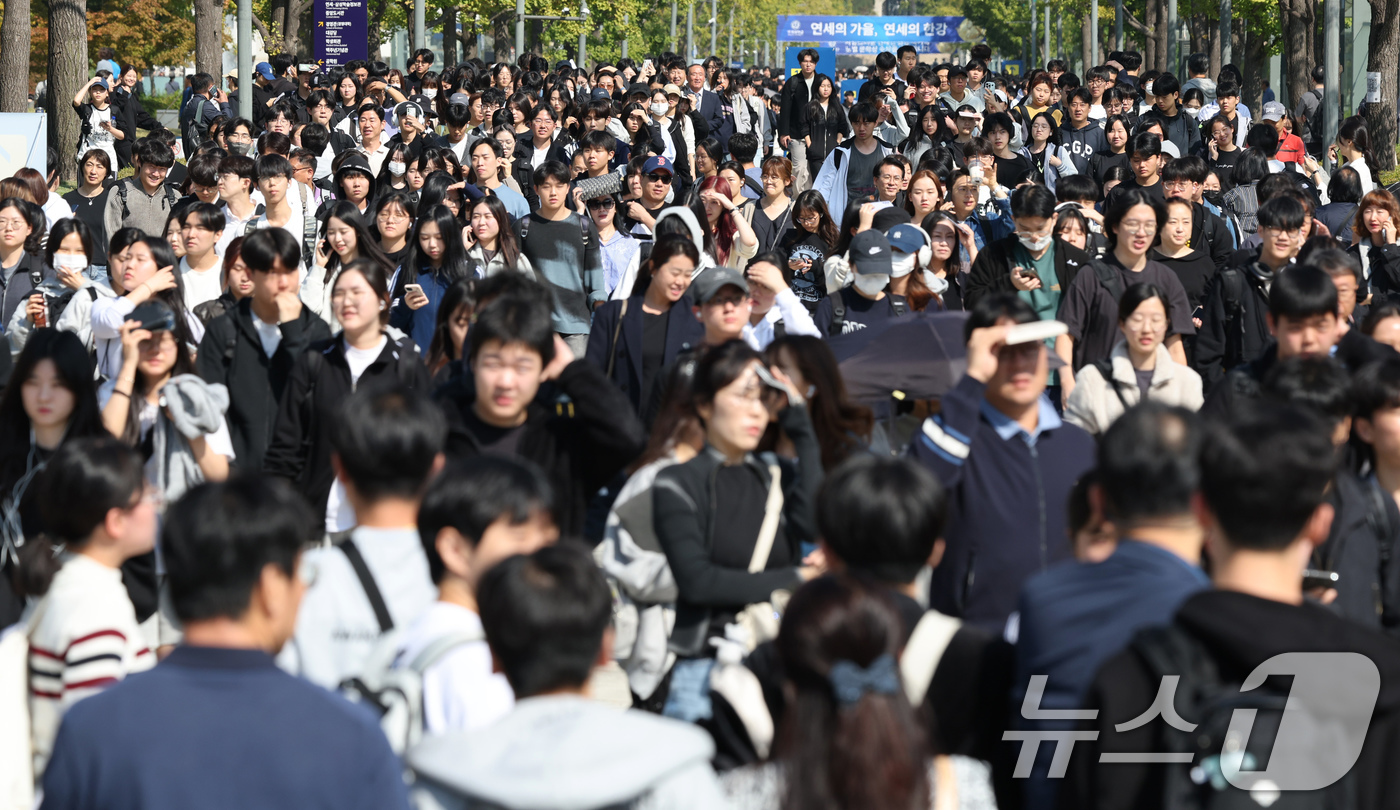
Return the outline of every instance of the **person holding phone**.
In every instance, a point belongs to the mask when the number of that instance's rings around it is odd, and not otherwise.
[[[77,151],[78,155],[86,155],[90,150],[97,149],[107,153],[111,167],[118,166],[116,143],[135,139],[135,131],[131,129],[127,118],[114,109],[110,102],[110,86],[107,80],[98,77],[91,80],[77,91],[72,101],[81,123],[82,133]]]

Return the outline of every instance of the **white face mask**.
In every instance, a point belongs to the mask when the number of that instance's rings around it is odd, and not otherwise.
[[[395,176],[403,176],[406,172],[406,163],[402,162],[389,162],[388,167],[391,174]]]
[[[873,296],[883,291],[888,284],[889,280],[889,276],[884,274],[861,274],[856,276],[854,283],[855,288],[860,292],[868,296]]]
[[[1032,252],[1038,252],[1044,250],[1050,246],[1053,236],[1047,235],[1037,238],[1033,238],[1023,234],[1018,234],[1018,239],[1023,246],[1028,250]]]
[[[914,269],[917,257],[916,254],[905,254],[895,253],[892,263],[891,277],[896,278],[901,278],[911,273]]]
[[[1185,114],[1193,119],[1198,118],[1200,112],[1200,108],[1191,108],[1189,107],[1184,109]]]
[[[669,109],[669,104],[662,102],[654,102],[650,105],[650,109],[653,115],[660,116],[665,114]]]
[[[434,100],[438,94],[438,90],[435,88],[431,89],[425,89],[421,91],[423,95],[430,100]]]
[[[53,264],[56,269],[65,269],[76,272],[84,271],[88,266],[87,258],[83,255],[63,254],[55,254],[53,258]]]

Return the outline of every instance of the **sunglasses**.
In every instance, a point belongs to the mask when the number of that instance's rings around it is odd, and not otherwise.
[[[610,198],[604,198],[602,199],[596,199],[587,201],[586,205],[591,210],[602,210],[615,207],[615,201]]]
[[[655,183],[664,183],[669,185],[672,179],[670,174],[655,172],[644,174],[647,181]]]

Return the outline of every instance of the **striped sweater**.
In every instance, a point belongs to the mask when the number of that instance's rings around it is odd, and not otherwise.
[[[108,567],[82,554],[68,554],[48,593],[36,610],[42,612],[30,635],[30,695],[31,732],[36,776],[43,772],[64,712],[78,701],[105,688],[134,672],[150,669],[155,663],[154,653],[148,649],[118,569]]]

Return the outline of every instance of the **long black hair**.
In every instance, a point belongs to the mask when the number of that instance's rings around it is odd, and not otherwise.
[[[52,363],[61,383],[74,396],[74,407],[69,419],[65,440],[85,436],[101,435],[104,431],[98,406],[92,362],[82,342],[75,334],[50,328],[40,328],[33,331],[16,361],[8,384],[0,398],[0,499],[7,497],[15,482],[25,474],[31,442],[30,421],[23,404],[22,389],[40,363],[47,360]]]
[[[407,283],[414,283],[421,274],[437,272],[449,285],[459,279],[470,278],[471,268],[461,237],[461,227],[450,209],[443,205],[436,205],[421,212],[410,235],[409,248],[404,267],[404,271]],[[440,267],[434,270],[431,260],[422,250],[418,237],[427,224],[436,224],[445,243]]]
[[[322,223],[321,238],[325,239],[331,218],[339,219],[355,232],[357,258],[369,259],[379,264],[388,270],[393,270],[393,263],[384,252],[377,239],[372,233],[364,216],[352,202],[340,200],[334,203]],[[326,265],[324,283],[330,284],[340,267],[340,256],[332,249]]]
[[[452,341],[450,327],[457,309],[465,305],[471,310],[475,309],[476,302],[473,293],[473,279],[459,279],[446,289],[437,313],[437,318],[426,359],[426,365],[431,376],[450,362],[462,359]]]
[[[495,219],[499,227],[496,250],[507,270],[518,270],[521,253],[510,218],[509,213],[500,198],[494,195],[490,195],[467,204],[464,209],[469,228],[472,217],[477,209],[484,205]]]
[[[138,368],[132,391],[127,399],[129,404],[126,424],[121,439],[134,447],[141,442],[140,404],[150,392],[152,381]],[[174,363],[168,373],[170,377],[195,373],[195,367],[188,341],[181,338],[178,325],[180,323],[179,314],[175,312],[177,321],[177,329],[172,331],[176,354]],[[161,339],[161,332],[154,332],[151,339],[156,340]],[[165,305],[165,301],[158,301],[157,305]]]
[[[55,253],[61,246],[62,241],[70,234],[77,233],[82,243],[83,249],[89,265],[91,265],[94,254],[94,244],[92,231],[86,223],[74,217],[65,217],[57,221],[49,233],[44,253],[45,264],[49,267],[54,267],[53,258]]]

